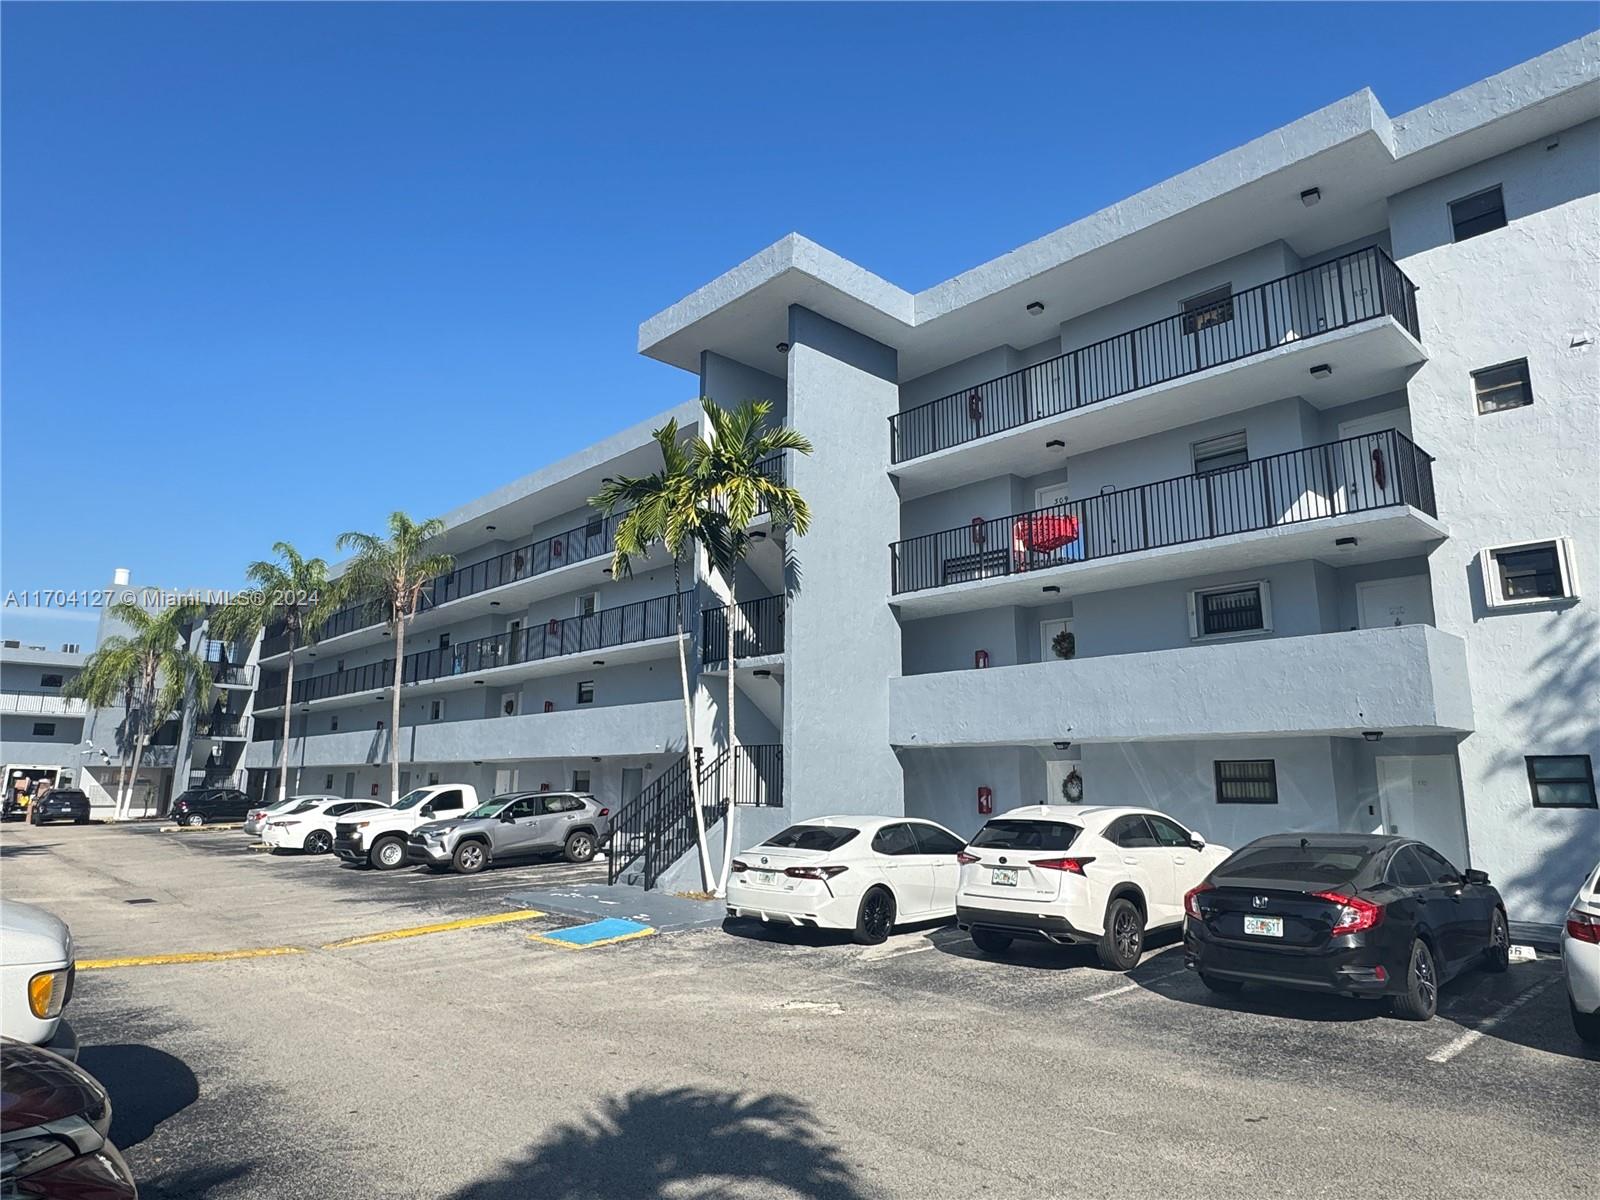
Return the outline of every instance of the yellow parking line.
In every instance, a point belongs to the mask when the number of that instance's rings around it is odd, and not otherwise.
[[[528,935],[528,940],[545,943],[571,950],[581,950],[610,945],[655,935],[657,931],[652,927],[610,938],[585,943],[575,943],[539,934]]]
[[[524,921],[543,917],[545,913],[535,910],[517,910],[509,912],[475,917],[356,936],[324,944],[321,948],[325,950],[333,950],[436,933],[489,926],[512,922]]]
[[[278,946],[253,949],[217,951],[204,951],[170,954],[163,954],[77,961],[76,965],[78,970],[87,970],[194,963],[258,958],[299,954],[306,952],[303,948],[294,946]]]

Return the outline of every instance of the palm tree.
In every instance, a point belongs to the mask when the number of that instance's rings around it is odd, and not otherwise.
[[[317,628],[343,601],[343,580],[335,582],[328,577],[327,564],[321,557],[306,559],[290,544],[279,540],[272,548],[277,560],[251,562],[244,573],[252,586],[251,598],[226,605],[215,611],[209,621],[210,628],[223,641],[250,645],[266,626],[281,622],[288,636],[290,657],[286,668],[284,721],[279,763],[278,802],[286,799],[289,747],[295,668],[294,653],[300,646],[314,644]]]
[[[655,544],[660,543],[673,558],[674,602],[687,751],[692,755],[695,744],[694,717],[687,662],[686,636],[681,573],[685,549],[692,553],[703,536],[703,514],[696,501],[689,458],[679,440],[676,418],[651,433],[662,453],[663,469],[644,477],[617,476],[588,502],[608,517],[620,506],[627,508],[614,530],[613,578],[631,576],[633,557],[646,555]],[[691,765],[689,772],[693,812],[703,889],[711,890],[713,878],[697,772]]]
[[[423,588],[434,578],[453,569],[453,556],[429,551],[428,545],[445,531],[444,521],[435,518],[416,523],[403,511],[390,513],[387,537],[358,531],[341,534],[336,543],[340,551],[353,551],[355,556],[339,582],[346,596],[369,596],[378,606],[395,639],[395,650],[390,731],[388,742],[391,782],[391,804],[399,795],[399,735],[405,628],[421,608]]]
[[[124,730],[131,732],[134,754],[130,773],[120,783],[114,819],[123,820],[130,814],[132,793],[150,737],[191,695],[197,708],[204,706],[210,695],[211,675],[204,660],[188,648],[188,630],[205,616],[205,607],[197,603],[176,604],[151,612],[129,601],[115,605],[109,612],[131,632],[107,637],[68,686],[66,694],[81,698],[94,707],[103,707],[122,697],[126,706]]]
[[[801,536],[809,529],[810,508],[797,489],[761,470],[764,461],[789,451],[808,455],[813,451],[809,440],[789,426],[768,424],[773,406],[766,400],[745,401],[730,411],[703,397],[707,433],[693,440],[688,455],[697,507],[711,518],[704,520],[708,557],[723,578],[727,592],[726,616],[728,689],[727,738],[730,768],[738,772],[738,745],[736,731],[736,657],[735,622],[738,617],[737,572],[749,546],[748,525],[765,507],[775,524]],[[723,865],[714,891],[725,895],[734,847],[734,806],[730,795],[725,818]]]

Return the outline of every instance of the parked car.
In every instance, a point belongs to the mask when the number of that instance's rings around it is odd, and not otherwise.
[[[0,1195],[80,1200],[137,1200],[137,1189],[130,1170],[115,1146],[107,1139],[113,1111],[105,1089],[93,1077],[64,1057],[6,1036],[0,1044]]]
[[[313,802],[332,802],[343,798],[328,794],[302,794],[289,796],[283,800],[252,809],[247,816],[242,827],[243,833],[251,835],[260,835],[270,817],[282,814]]]
[[[361,815],[360,820],[340,820],[335,827],[334,849],[342,860],[383,870],[394,870],[407,864],[407,839],[413,830],[431,821],[461,816],[478,807],[479,801],[474,788],[470,784],[428,785],[412,790],[384,811]]]
[[[52,913],[31,904],[7,900],[0,908],[0,1027],[9,1037],[46,1047],[70,1059],[77,1056],[77,1040],[69,1024],[61,1016],[71,997],[76,973],[73,942],[68,926]]]
[[[820,818],[790,827],[739,854],[732,863],[727,896],[728,915],[788,925],[851,930],[857,942],[870,945],[884,942],[898,921],[948,920],[954,914],[962,839],[937,823],[916,819],[841,815]]]
[[[1587,1042],[1600,1043],[1600,865],[1581,887],[1566,917],[1561,948],[1573,1024],[1580,1038]]]
[[[962,867],[957,899],[957,923],[984,953],[1003,954],[1018,936],[1061,944],[1093,943],[1103,966],[1124,972],[1138,964],[1148,931],[1182,924],[1183,895],[1231,853],[1162,813],[1144,808],[1095,806],[1039,805],[1010,810],[987,821],[960,857]]]
[[[280,850],[296,850],[315,855],[326,854],[333,849],[336,825],[340,818],[387,808],[378,800],[350,800],[339,798],[304,798],[290,810],[267,818],[262,831],[262,840],[276,852]]]
[[[609,835],[611,810],[586,793],[516,792],[495,797],[458,818],[422,824],[410,833],[407,844],[407,860],[437,869],[450,868],[461,874],[473,874],[498,861],[560,853],[571,863],[589,862]]]
[[[172,816],[179,825],[197,827],[213,822],[242,820],[249,814],[251,802],[245,793],[235,788],[218,787],[186,789],[173,803]]]
[[[86,793],[79,789],[71,788],[57,788],[50,791],[46,796],[31,803],[27,811],[27,819],[31,824],[42,825],[53,820],[69,819],[78,824],[88,824],[90,817],[91,803]]]
[[[1459,870],[1433,848],[1414,840],[1385,834],[1279,834],[1256,840],[1233,854],[1185,897],[1185,962],[1211,991],[1231,995],[1250,982],[1363,997],[1387,997],[1396,1016],[1427,1021],[1437,1012],[1439,986],[1473,965],[1504,972],[1509,962],[1509,932],[1503,900],[1482,870]]]

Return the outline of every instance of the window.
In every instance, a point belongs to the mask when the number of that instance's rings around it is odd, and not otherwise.
[[[1566,755],[1562,756],[1527,756],[1526,761],[1533,805],[1542,808],[1597,808],[1597,802],[1591,757],[1587,755]]]
[[[465,806],[463,794],[460,790],[448,790],[442,792],[431,801],[431,807],[436,814],[445,812],[462,810]]]
[[[1455,242],[1460,242],[1507,225],[1501,186],[1496,185],[1489,189],[1451,202],[1449,207]]]
[[[889,856],[915,855],[920,852],[915,835],[909,825],[902,823],[882,827],[872,839],[871,847],[874,852]]]
[[[1146,819],[1155,833],[1157,840],[1162,846],[1176,848],[1191,846],[1192,835],[1175,822],[1161,816],[1146,814]]]
[[[1485,596],[1491,607],[1542,603],[1550,600],[1575,598],[1578,593],[1573,563],[1574,558],[1569,538],[1561,538],[1548,541],[1491,548],[1484,550],[1481,561]]]
[[[440,777],[438,771],[430,771],[428,774],[428,786],[434,786],[438,784]]]
[[[1114,822],[1105,832],[1106,839],[1125,849],[1140,848],[1155,848],[1159,843],[1143,815],[1134,815],[1121,818]]]
[[[1183,333],[1192,335],[1209,327],[1229,322],[1233,319],[1234,309],[1231,284],[1225,284],[1184,301],[1181,308]]]
[[[1278,795],[1274,760],[1218,760],[1214,763],[1217,803],[1240,803],[1273,804],[1278,803]]]
[[[841,826],[798,825],[789,827],[770,838],[763,844],[777,847],[822,852],[831,852],[846,844],[858,834],[858,829]]]
[[[451,635],[448,631],[438,636],[438,648],[442,650],[450,647],[451,643]]]
[[[931,855],[953,855],[963,850],[965,845],[963,841],[943,829],[923,823],[912,823],[911,827],[917,839],[920,853]]]
[[[1264,581],[1197,590],[1190,595],[1191,637],[1197,639],[1271,631],[1270,589]]]
[[[972,847],[1002,850],[1039,850],[1064,851],[1070,848],[1080,830],[1079,826],[1064,822],[1017,819],[990,820],[978,833],[971,842]]]
[[[1249,463],[1246,432],[1241,431],[1192,443],[1193,466],[1196,474],[1205,474],[1239,467]]]
[[[60,674],[42,674],[40,686],[44,688],[62,688],[64,681],[64,677]]]
[[[326,775],[325,780],[325,789],[331,792],[334,785],[334,777],[331,773]]]
[[[598,593],[587,593],[575,598],[575,615],[580,617],[592,615],[597,611],[598,603]]]
[[[580,681],[577,686],[577,703],[581,705],[593,703],[595,696],[595,686],[594,681]]]
[[[56,724],[52,722],[35,722],[33,725],[33,737],[51,737],[55,736],[56,728]]]
[[[429,702],[429,721],[437,721],[442,718],[444,703],[443,699],[434,699]]]
[[[1494,413],[1531,405],[1533,400],[1527,359],[1520,359],[1472,372],[1473,389],[1479,414]]]
[[[516,819],[539,815],[541,804],[539,797],[525,797],[514,801],[501,811],[500,815]]]
[[[1462,876],[1456,868],[1442,856],[1428,846],[1419,844],[1412,846],[1433,882],[1442,883],[1455,883],[1461,881]]]
[[[1433,882],[1432,874],[1424,864],[1412,846],[1403,846],[1392,857],[1387,872],[1388,881],[1401,887],[1425,887]]]
[[[571,790],[580,793],[588,793],[591,789],[591,772],[587,770],[575,770],[572,774]]]
[[[341,658],[336,661],[336,673],[342,673],[345,669],[345,660]]]

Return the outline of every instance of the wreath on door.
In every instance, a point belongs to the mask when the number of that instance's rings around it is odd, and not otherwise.
[[[1075,656],[1076,648],[1075,636],[1073,632],[1063,628],[1055,634],[1051,641],[1051,648],[1058,659],[1071,659]]]
[[[1063,781],[1061,790],[1065,800],[1070,803],[1080,803],[1083,798],[1083,782],[1080,774],[1077,769],[1073,767]]]

